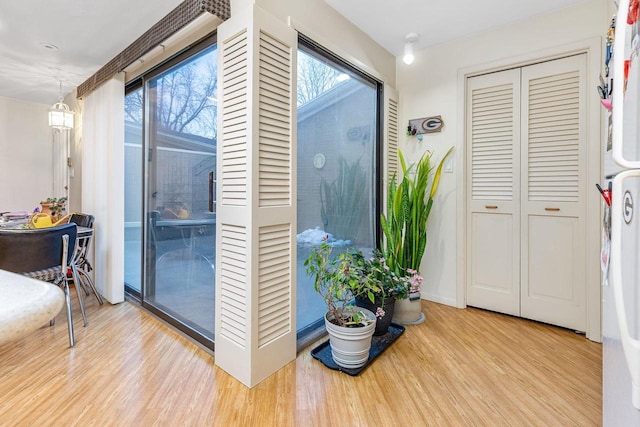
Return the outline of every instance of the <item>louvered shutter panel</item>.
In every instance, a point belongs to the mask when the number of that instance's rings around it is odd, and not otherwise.
[[[248,87],[246,70],[248,61],[248,43],[246,31],[242,31],[222,42],[221,56],[220,77],[222,90],[221,117],[221,137],[219,143],[221,154],[221,172],[220,180],[222,197],[217,207],[219,218],[224,218],[225,206],[247,206],[247,120]],[[224,338],[241,347],[245,347],[247,336],[246,325],[248,320],[247,293],[247,258],[246,254],[247,230],[246,224],[234,224],[219,220],[219,241],[220,253],[217,270],[221,273],[216,280],[217,288],[216,298],[218,305],[216,325],[217,338]]]
[[[295,52],[290,40],[281,40],[265,31],[260,31],[259,35],[258,76],[258,149],[259,153],[258,166],[258,201],[260,212],[279,207],[291,216],[271,219],[269,223],[258,228],[258,346],[261,348],[288,333],[295,335],[292,326],[293,287],[292,260],[294,237],[292,233],[295,211],[292,207],[292,177],[293,173],[292,156],[294,127],[295,89],[294,69],[293,59]]]
[[[260,141],[259,154],[259,200],[260,206],[278,206],[289,205],[291,200],[291,97],[292,83],[290,79],[291,67],[291,55],[290,46],[261,31],[260,38],[259,82],[260,87],[259,98],[259,137]]]
[[[387,185],[394,176],[398,174],[398,146],[400,132],[399,119],[398,94],[395,90],[386,85],[384,89],[385,93],[385,130],[384,134],[385,140],[386,164],[387,166],[386,175]]]
[[[292,252],[290,243],[292,239],[291,226],[287,224],[261,227],[259,231],[258,258],[259,283],[258,296],[258,346],[263,347],[284,334],[291,331],[291,310],[292,300],[290,296],[291,288],[290,263]]]
[[[474,200],[513,200],[514,148],[514,131],[513,127],[514,117],[514,88],[512,83],[508,83],[494,86],[477,88],[471,91],[471,161],[472,165],[471,176],[472,186],[471,193]]]
[[[222,94],[222,114],[221,129],[223,157],[220,179],[222,183],[221,204],[240,206],[246,205],[247,195],[247,119],[246,115],[248,92],[246,69],[248,60],[247,35],[245,30],[225,41],[225,47],[220,54],[223,64],[220,75]]]
[[[270,15],[254,3],[239,10],[218,28],[219,51],[218,66],[221,81],[219,98],[222,102],[219,116],[218,163],[221,174],[218,186],[222,195],[217,212],[217,234],[216,303],[216,364],[250,388],[296,357],[295,303],[296,251],[295,143],[296,137],[296,75],[297,33],[286,24]]]
[[[579,177],[580,150],[579,71],[574,71],[556,74],[530,80],[528,90],[529,97],[528,108],[528,144],[527,148],[528,164],[528,200],[533,201],[577,201],[579,194]]]
[[[247,263],[246,250],[247,235],[246,227],[236,225],[222,224],[220,236],[222,250],[217,268],[221,273],[217,282],[217,295],[219,316],[216,327],[217,336],[227,339],[243,349],[246,344],[247,335],[246,326],[248,317],[246,280]]]

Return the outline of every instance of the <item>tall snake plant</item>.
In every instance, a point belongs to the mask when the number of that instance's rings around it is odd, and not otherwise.
[[[320,190],[321,210],[321,217],[327,231],[332,233],[336,238],[356,241],[364,208],[365,192],[367,185],[366,176],[363,168],[358,160],[350,164],[341,156],[338,161],[338,167],[336,179],[330,183],[322,177]]]
[[[453,146],[446,153],[438,165],[432,180],[430,191],[428,189],[432,169],[430,165],[432,153],[428,152],[423,155],[417,163],[408,167],[402,153],[398,152],[402,173],[402,179],[397,185],[395,174],[389,185],[387,203],[387,213],[381,215],[381,222],[383,233],[383,238],[380,245],[388,266],[397,274],[402,276],[406,275],[408,269],[418,271],[427,243],[427,233],[426,228],[427,222],[438,186],[445,159],[452,152]],[[415,166],[414,177],[409,176]]]

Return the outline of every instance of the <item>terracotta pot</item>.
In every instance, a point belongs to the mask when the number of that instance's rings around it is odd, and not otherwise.
[[[52,213],[50,208],[52,205],[52,203],[48,203],[42,202],[40,203],[41,207],[41,212],[46,214],[51,215]]]
[[[62,215],[64,211],[64,209],[63,209],[59,211],[54,215],[51,210],[51,205],[52,207],[53,203],[42,202],[40,203],[41,207],[41,212],[47,214],[51,216],[53,221],[57,221]]]

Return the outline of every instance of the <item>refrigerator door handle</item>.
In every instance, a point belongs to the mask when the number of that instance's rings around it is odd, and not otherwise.
[[[623,217],[623,180],[632,177],[640,177],[640,170],[633,170],[623,172],[617,175],[613,182],[612,206],[611,211],[612,216],[611,227],[611,255],[610,266],[611,280],[616,308],[618,322],[623,350],[632,379],[632,404],[636,409],[640,409],[640,341],[631,337],[627,320],[622,287],[622,265],[621,261],[622,249],[621,241]]]
[[[640,161],[629,160],[624,157],[623,148],[623,128],[624,86],[624,73],[626,38],[627,16],[629,12],[629,6],[630,0],[620,0],[619,6],[616,18],[616,24],[615,39],[613,47],[613,72],[612,117],[613,121],[612,138],[612,157],[615,163],[624,168],[631,169],[636,169],[640,168]]]

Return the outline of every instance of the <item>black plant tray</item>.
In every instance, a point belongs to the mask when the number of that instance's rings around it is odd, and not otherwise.
[[[359,368],[345,368],[337,365],[333,360],[331,353],[331,348],[329,344],[329,340],[325,341],[310,351],[312,357],[320,361],[328,368],[341,371],[352,376],[357,376],[365,369],[405,331],[405,327],[391,322],[388,332],[380,336],[373,336],[368,360],[366,364]]]

